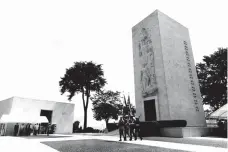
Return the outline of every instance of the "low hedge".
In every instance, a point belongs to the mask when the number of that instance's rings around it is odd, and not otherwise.
[[[144,137],[151,136],[161,136],[160,132],[160,128],[171,127],[186,127],[187,123],[187,121],[185,120],[164,120],[160,121],[150,121],[140,122],[142,136]]]
[[[108,124],[107,128],[109,132],[113,131],[117,129],[118,129],[118,124],[116,123],[108,123]]]
[[[140,122],[140,128],[142,137],[156,136],[160,136],[161,135],[160,133],[160,129],[159,125],[157,121],[147,121],[145,122]]]
[[[185,120],[163,120],[161,121],[157,121],[159,125],[160,128],[169,127],[186,127],[187,125],[187,121]]]
[[[171,127],[186,127],[187,125],[187,121],[185,120],[163,120],[161,121],[148,121],[140,122],[141,129],[141,133],[143,137],[150,136],[161,136],[160,132],[160,128]],[[118,129],[118,125],[115,123],[108,123],[108,130],[109,132],[114,130]]]
[[[101,131],[99,129],[95,129],[91,127],[88,127],[84,130],[79,131],[77,132],[86,133],[99,133]]]

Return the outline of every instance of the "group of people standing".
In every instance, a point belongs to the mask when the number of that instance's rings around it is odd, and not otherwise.
[[[19,125],[17,122],[16,125],[14,127],[14,136],[30,136],[33,132],[33,135],[37,135],[38,133],[39,128],[39,124],[37,123],[38,124],[33,124],[29,123],[25,124],[23,123]]]
[[[16,123],[13,128],[9,127],[12,128],[9,130],[13,129],[13,134],[10,130],[8,133],[10,132],[15,136],[26,136],[35,135],[35,136],[40,133],[47,134],[49,137],[49,134],[53,133],[52,129],[52,125],[51,123],[47,123],[47,125],[42,126],[38,123]],[[7,129],[7,125],[8,127],[10,126],[5,123],[3,123],[1,124],[0,122],[0,136],[5,136],[7,135],[6,131]]]
[[[120,119],[118,125],[119,129],[119,133],[120,139],[119,141],[122,141],[122,137],[123,137],[125,142],[127,139],[127,135],[130,139],[129,138],[130,142],[134,136],[134,138],[136,141],[138,136],[142,141],[142,137],[140,129],[140,124],[139,117],[137,117],[125,115],[126,116],[120,117]]]

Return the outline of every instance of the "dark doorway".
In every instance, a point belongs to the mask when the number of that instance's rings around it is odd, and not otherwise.
[[[50,124],[52,121],[52,112],[54,111],[48,110],[41,110],[40,115],[41,116],[46,116]],[[46,134],[47,130],[48,123],[41,123],[39,127],[39,133],[42,134]]]
[[[144,101],[144,105],[145,115],[145,121],[156,121],[156,112],[155,99],[151,100],[148,100]]]
[[[40,115],[41,116],[46,116],[49,122],[50,124],[52,120],[52,111],[50,110],[41,110]]]

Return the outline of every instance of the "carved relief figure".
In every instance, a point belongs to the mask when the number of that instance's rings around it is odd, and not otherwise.
[[[146,97],[150,95],[156,91],[157,89],[155,72],[154,63],[154,54],[152,44],[152,42],[146,29],[144,28],[142,28],[140,35],[140,40],[138,46],[140,63],[141,67],[140,73],[141,72],[140,82],[141,82],[142,93],[143,97]]]

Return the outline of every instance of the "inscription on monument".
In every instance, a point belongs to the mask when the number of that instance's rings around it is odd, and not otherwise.
[[[189,75],[192,91],[192,92],[194,100],[195,109],[198,113],[199,111],[198,102],[196,96],[197,98],[196,93],[195,86],[192,73],[192,69],[190,60],[189,55],[187,42],[185,40],[184,43],[186,57],[188,68]]]
[[[150,36],[148,30],[149,29],[142,28],[140,34],[140,40],[138,44],[139,55],[140,67],[140,71],[141,75],[140,76],[140,80],[142,91],[142,95],[143,97],[147,97],[153,94],[157,89],[156,79],[154,63],[154,54],[151,37]]]

